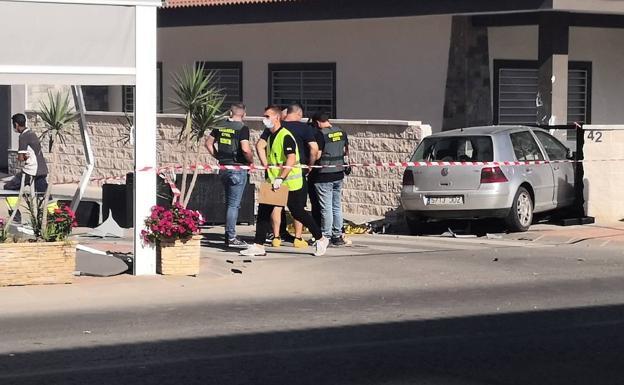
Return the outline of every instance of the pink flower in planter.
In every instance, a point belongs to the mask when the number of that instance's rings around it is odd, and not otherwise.
[[[167,209],[161,206],[154,206],[150,214],[145,220],[145,229],[141,232],[141,236],[145,242],[156,242],[163,239],[183,239],[195,234],[199,233],[199,228],[203,223],[203,219],[198,211],[185,209],[180,204],[176,204],[171,209]]]

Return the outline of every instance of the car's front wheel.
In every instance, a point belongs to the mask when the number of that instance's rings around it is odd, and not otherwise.
[[[533,220],[533,200],[528,190],[524,187],[520,187],[516,194],[511,208],[506,220],[507,225],[510,231],[517,232],[524,232],[528,230]]]

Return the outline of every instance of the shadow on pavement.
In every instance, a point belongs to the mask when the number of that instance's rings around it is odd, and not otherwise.
[[[612,306],[416,321],[325,328],[178,340],[17,354],[13,356],[0,356],[0,383],[5,384],[237,384],[311,384],[436,384],[505,384],[592,385],[621,384],[624,374],[621,359],[624,352],[624,305]],[[133,333],[129,325],[119,333]]]

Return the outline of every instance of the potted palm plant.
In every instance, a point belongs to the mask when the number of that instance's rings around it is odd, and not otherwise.
[[[71,135],[70,129],[73,122],[77,119],[77,115],[73,110],[70,104],[69,94],[58,91],[55,95],[49,90],[47,102],[41,102],[40,118],[47,125],[44,131],[41,135],[40,139],[48,141],[48,147],[49,155],[52,159],[52,165],[48,176],[51,181],[55,180],[56,175],[58,171],[58,162],[55,145],[56,143],[65,144],[66,140],[66,136]],[[48,233],[47,229],[48,223],[48,210],[42,208],[47,208],[49,203],[51,191],[53,184],[49,183],[43,199],[41,211],[42,215],[40,226],[40,234],[45,237]]]
[[[187,184],[188,171],[192,163],[197,163],[201,149],[201,143],[208,131],[218,127],[219,123],[225,118],[222,110],[224,97],[219,89],[214,84],[214,73],[205,71],[203,66],[183,68],[180,74],[174,74],[173,78],[174,82],[173,88],[175,96],[173,101],[185,114],[184,124],[179,135],[179,143],[182,147],[184,155],[182,167],[182,175],[180,201],[183,207],[187,206],[196,183],[199,169],[194,169],[190,184]],[[192,160],[193,148],[196,159]]]

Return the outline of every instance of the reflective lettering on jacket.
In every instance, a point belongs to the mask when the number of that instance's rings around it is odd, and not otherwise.
[[[344,171],[344,162],[346,139],[346,133],[338,127],[322,128],[325,143],[322,155],[319,161],[319,165],[324,166],[335,166],[333,167],[324,167],[319,170],[320,173],[332,173]]]
[[[232,121],[223,121],[222,126],[223,127],[217,128],[219,134],[217,144],[218,151],[217,152],[217,158],[222,165],[239,165],[246,164],[246,160],[242,152],[240,144],[240,133],[244,125],[242,122]]]
[[[284,140],[286,136],[290,136],[295,144],[295,152],[296,158],[295,165],[292,169],[283,183],[284,185],[288,186],[289,191],[295,191],[300,190],[303,186],[303,177],[302,170],[300,166],[300,156],[298,147],[296,145],[296,141],[293,135],[285,128],[281,128],[273,140],[269,137],[266,149],[268,163],[272,166],[282,166],[286,163],[287,157],[284,151]],[[280,168],[270,168],[267,172],[268,181],[272,183],[277,178],[278,178],[282,171]]]

